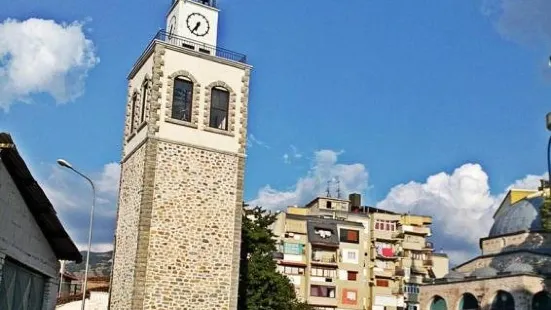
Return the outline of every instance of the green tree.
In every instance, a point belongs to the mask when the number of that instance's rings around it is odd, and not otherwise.
[[[276,250],[276,244],[274,236],[269,228],[276,220],[276,215],[266,211],[259,207],[245,208],[242,223],[242,234],[239,289],[239,310],[313,310],[312,307],[297,300],[294,289],[288,278],[277,272],[273,254]]]
[[[540,209],[541,220],[542,222],[542,227],[546,230],[551,232],[551,197],[546,197],[543,205]]]

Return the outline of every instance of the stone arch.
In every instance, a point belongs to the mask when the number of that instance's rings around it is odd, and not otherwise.
[[[134,133],[136,132],[139,125],[138,122],[138,110],[136,107],[138,103],[139,105],[140,91],[134,87],[131,92],[129,92],[126,115],[126,119],[127,137],[128,140],[132,138]]]
[[[540,291],[533,296],[532,301],[532,310],[542,310],[551,309],[551,293],[546,291]]]
[[[457,307],[457,310],[476,310],[480,309],[480,304],[479,300],[475,297],[475,295],[468,292],[465,292],[460,296]]]
[[[190,80],[193,84],[193,94],[192,105],[191,109],[192,111],[190,126],[197,127],[198,123],[200,95],[200,85],[197,80],[192,74],[185,70],[180,70],[170,74],[167,78],[167,87],[165,113],[166,118],[172,118],[173,95],[174,89],[174,79],[178,77],[183,77]],[[189,122],[182,121],[178,122],[184,124]]]
[[[150,73],[146,73],[140,85],[140,112],[139,126],[138,131],[142,127],[143,123],[147,122],[150,110],[150,106],[152,87],[152,80],[149,74]],[[143,97],[145,94],[145,98]]]
[[[489,306],[489,310],[515,310],[515,300],[512,294],[506,291],[502,290],[498,290],[494,296],[490,299]]]
[[[203,124],[205,128],[209,128],[210,119],[211,99],[211,92],[213,88],[218,87],[226,89],[229,93],[228,118],[228,128],[227,133],[234,135],[235,131],[236,115],[236,92],[226,83],[222,81],[216,81],[211,83],[205,87],[205,102],[204,111]]]
[[[430,300],[427,310],[448,310],[447,305],[447,303],[445,299],[439,295],[434,295]]]

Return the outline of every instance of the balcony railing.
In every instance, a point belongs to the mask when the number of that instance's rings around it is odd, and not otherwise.
[[[312,255],[311,259],[312,259],[313,262],[328,263],[333,263],[331,264],[337,263],[336,255]]]
[[[164,30],[160,30],[156,35],[154,39],[168,43],[177,46],[192,50],[201,53],[222,58],[242,63],[246,63],[247,59],[246,55],[234,52],[229,50],[214,46],[203,43],[187,38],[168,33]]]

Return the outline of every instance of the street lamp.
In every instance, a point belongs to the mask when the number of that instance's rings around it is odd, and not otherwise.
[[[548,178],[549,176],[548,183],[550,187],[551,185],[551,136],[550,134],[548,145],[547,155],[548,173]],[[549,131],[551,131],[551,112],[546,115],[546,126]]]
[[[93,197],[89,225],[88,245],[87,252],[85,267],[84,283],[82,289],[82,299],[81,310],[85,310],[85,304],[87,281],[88,278],[89,262],[91,248],[92,232],[94,212],[95,207],[96,193],[95,186],[92,180],[88,177],[74,168],[72,166],[70,163],[63,159],[58,159],[57,162],[60,166],[67,168],[71,170],[85,179],[89,182],[92,188]]]

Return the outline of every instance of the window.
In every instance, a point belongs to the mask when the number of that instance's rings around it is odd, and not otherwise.
[[[132,97],[131,102],[131,106],[130,125],[130,133],[133,133],[135,124],[135,111],[137,103],[138,97],[139,96],[135,93]]]
[[[327,201],[326,208],[328,209],[332,209],[332,202],[331,201]]]
[[[310,294],[311,296],[320,297],[335,298],[335,287],[325,286],[316,285],[312,285],[310,288]]]
[[[296,275],[303,275],[304,273],[304,268],[302,267],[284,266],[278,266],[278,271],[285,274]]]
[[[345,304],[356,304],[357,302],[357,290],[349,289],[343,289],[342,292],[342,302]]]
[[[376,282],[376,286],[383,287],[389,287],[389,281],[387,280],[377,279]]]
[[[140,124],[144,122],[145,120],[146,112],[145,114],[149,93],[149,83],[147,80],[143,82],[142,89],[142,94],[141,111]]]
[[[359,242],[359,231],[355,230],[344,229],[340,229],[340,240],[341,242],[354,243],[358,244]]]
[[[229,92],[223,89],[217,88],[213,88],[211,94],[210,120],[209,127],[224,130],[228,130],[228,120],[229,98]]]
[[[347,279],[350,281],[356,281],[357,279],[358,272],[352,271],[347,271]]]
[[[419,286],[415,285],[407,284],[405,286],[405,292],[409,294],[419,294]]]
[[[172,106],[172,113],[171,117],[174,119],[191,122],[192,107],[193,93],[193,83],[183,77],[177,77],[174,81],[173,101]]]
[[[395,231],[396,229],[396,222],[387,220],[375,220],[375,229],[378,230],[391,231]]]
[[[342,250],[341,258],[343,263],[354,263],[352,264],[358,263],[358,250],[357,250],[346,249]]]
[[[350,251],[348,251],[347,254],[347,259],[350,260],[354,260],[358,259],[356,257],[356,252]]]
[[[318,268],[312,267],[311,270],[311,275],[313,276],[329,278],[336,278],[337,271],[334,269],[322,268]]]

